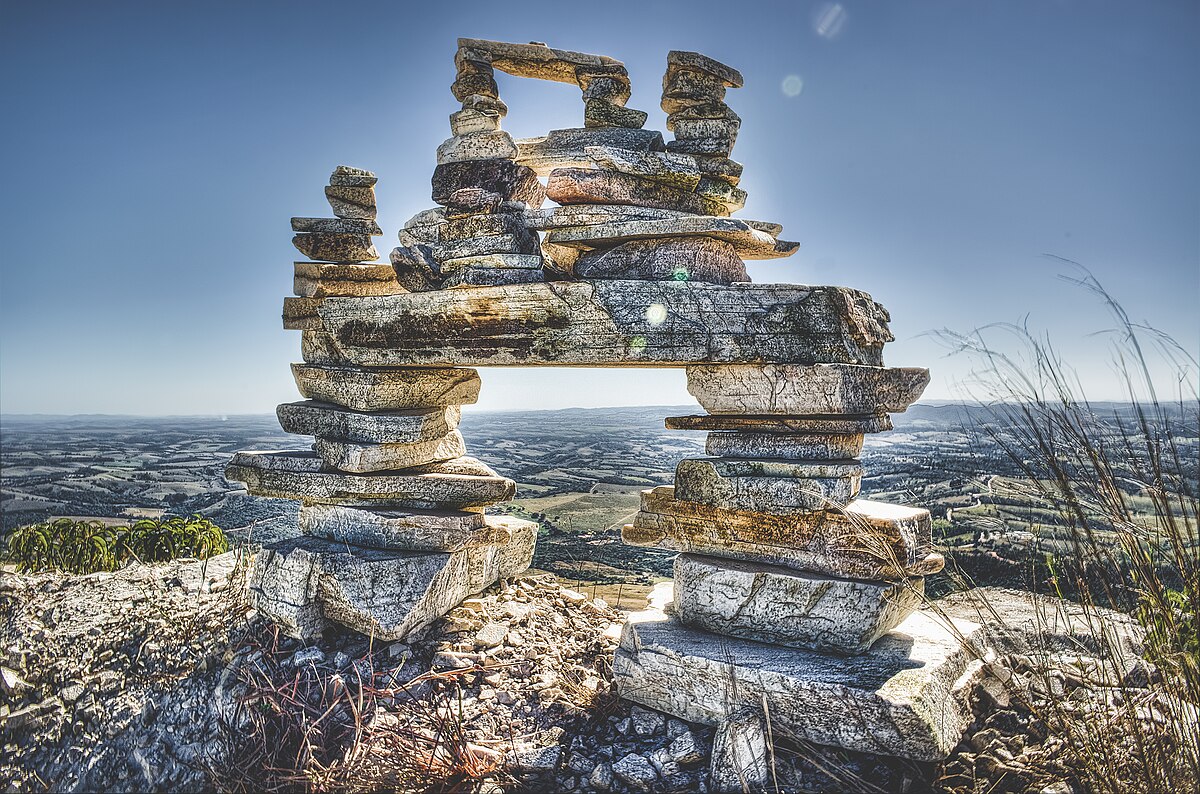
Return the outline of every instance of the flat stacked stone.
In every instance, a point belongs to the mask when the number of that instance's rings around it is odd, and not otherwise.
[[[399,284],[391,267],[381,264],[366,264],[379,258],[371,238],[383,234],[376,221],[377,210],[373,188],[378,179],[372,172],[343,165],[335,168],[325,189],[327,199],[336,218],[292,217],[293,245],[312,261],[294,263],[294,292],[297,297],[316,299],[335,296],[364,296],[397,294],[405,291]]]

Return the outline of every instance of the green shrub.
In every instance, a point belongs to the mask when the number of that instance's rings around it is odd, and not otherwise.
[[[160,562],[182,557],[204,558],[227,551],[230,546],[223,532],[216,524],[196,514],[188,518],[172,517],[161,520],[141,520],[130,526],[110,526],[96,520],[86,521],[63,518],[19,528],[10,533],[0,557],[3,561],[16,564],[20,571],[56,569],[73,573],[88,573],[114,570],[131,561]]]

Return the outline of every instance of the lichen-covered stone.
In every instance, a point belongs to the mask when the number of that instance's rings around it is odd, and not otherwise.
[[[448,271],[448,275],[441,281],[441,289],[446,290],[454,289],[458,290],[483,286],[500,286],[537,283],[544,281],[544,273],[540,266],[536,268],[522,267],[518,268],[498,267],[489,265],[479,266],[463,266],[459,265]]]
[[[313,401],[280,404],[275,411],[284,432],[367,443],[413,443],[441,438],[457,428],[461,415],[461,408],[457,405],[413,410],[363,412],[347,410],[336,405]]]
[[[378,254],[369,235],[316,232],[296,234],[292,240],[294,247],[310,259],[334,262],[360,262],[378,259]]]
[[[695,366],[687,368],[688,390],[710,414],[780,415],[870,414],[901,412],[918,399],[929,381],[929,370],[921,368],[893,368],[828,364],[805,366],[767,364],[763,365]]]
[[[632,524],[625,526],[621,537],[628,544],[774,565],[849,578],[896,581],[935,573],[943,568],[943,558],[933,550],[930,516],[928,510],[886,504],[859,499],[839,511],[781,516],[726,509],[675,499],[673,487],[665,486],[642,492],[641,507]]]
[[[298,520],[299,529],[306,534],[361,547],[421,551],[456,551],[475,546],[508,543],[511,530],[502,522],[486,522],[484,512],[445,510],[371,510],[333,505],[310,505],[301,507]]]
[[[858,434],[882,432],[893,429],[890,417],[886,415],[816,416],[769,415],[739,415],[719,414],[670,417],[665,418],[665,425],[668,429],[679,430],[724,431],[787,434]]]
[[[750,260],[780,258],[790,256],[799,248],[799,244],[780,240],[773,235],[755,227],[754,223],[738,219],[708,216],[686,216],[651,220],[618,220],[608,223],[597,223],[569,228],[555,228],[546,235],[545,242],[588,250],[606,247],[635,239],[660,238],[683,236],[706,236],[732,243],[740,258]]]
[[[839,460],[856,459],[862,452],[864,434],[785,434],[725,431],[709,433],[706,440],[706,454],[717,457],[754,458],[776,458],[788,460]]]
[[[306,535],[266,546],[256,557],[249,591],[256,607],[281,625],[288,633],[303,639],[318,638],[324,630],[338,624],[379,640],[398,640],[442,617],[466,597],[489,586],[501,577],[516,575],[528,567],[534,548],[537,524],[507,517],[494,517],[487,522],[503,527],[510,537],[506,543],[472,546],[450,553],[401,551],[358,547]]]
[[[646,112],[628,108],[621,104],[614,103],[604,99],[590,99],[585,102],[584,121],[586,128],[602,128],[609,127],[635,129],[641,129],[646,123],[648,116]]]
[[[640,279],[671,281],[694,281],[727,285],[750,280],[743,262],[732,245],[724,241],[706,237],[680,237],[663,240],[634,240],[609,249],[585,252],[574,263],[570,271],[579,278]]]
[[[322,330],[323,327],[317,309],[323,299],[306,297],[286,297],[283,303],[282,319],[284,328],[290,330]]]
[[[238,452],[226,470],[226,478],[246,483],[248,492],[254,495],[297,500],[307,504],[339,504],[385,508],[393,507],[430,509],[482,507],[510,500],[516,490],[513,481],[500,477],[487,466],[472,458],[460,458],[396,473],[365,475],[326,471],[321,458],[309,451],[273,452]]]
[[[330,185],[325,187],[326,197],[335,215],[340,218],[370,220],[374,220],[377,215],[377,209],[374,191],[373,187]]]
[[[357,411],[392,411],[474,404],[478,398],[481,381],[475,369],[415,367],[367,370],[347,367],[326,367],[293,363],[292,369],[299,391],[306,398],[345,407]]]
[[[697,52],[672,50],[667,53],[667,74],[682,70],[695,71],[715,76],[727,87],[738,88],[744,86],[744,79],[739,71],[710,57]]]
[[[710,362],[815,361],[879,364],[882,344],[890,340],[885,311],[866,294],[845,288],[746,284],[724,286],[694,282],[599,280],[591,282],[565,282],[429,292],[366,299],[334,298],[324,300],[318,310],[326,330],[334,335],[344,355],[362,366],[469,366],[618,364],[656,366]]]
[[[489,132],[479,132],[454,136],[446,140],[438,147],[436,155],[438,164],[477,160],[500,159],[514,159],[517,155],[517,148],[511,136],[502,130],[496,130]]]
[[[663,152],[631,152],[611,147],[595,146],[586,148],[587,154],[602,168],[658,182],[686,191],[694,191],[701,180],[701,173],[695,158],[682,155],[674,155]]]
[[[406,443],[367,443],[317,437],[314,447],[327,468],[350,473],[368,473],[392,471],[422,466],[462,457],[466,454],[465,443],[460,431],[454,430],[440,437]]]
[[[631,614],[614,659],[614,681],[622,697],[691,722],[717,725],[744,706],[765,706],[775,730],[817,744],[933,762],[947,756],[958,743],[971,719],[965,691],[982,664],[976,659],[979,625],[956,620],[951,627],[926,612],[915,612],[863,654],[849,661],[840,656],[715,635],[688,627],[655,611]]]
[[[517,162],[533,169],[540,176],[547,176],[555,168],[584,167],[594,167],[594,162],[585,150],[590,146],[605,146],[632,151],[663,151],[666,147],[661,133],[655,130],[630,129],[616,127],[588,128],[555,129],[543,137],[516,140],[518,151]]]
[[[546,196],[561,204],[595,203],[608,204],[627,204],[677,210],[708,216],[720,216],[729,214],[727,208],[719,202],[662,183],[615,171],[581,168],[559,168],[550,172]]]
[[[291,222],[292,230],[296,232],[314,232],[371,235],[382,235],[382,230],[374,219],[292,217]]]
[[[852,655],[862,653],[922,604],[925,581],[919,577],[900,582],[853,580],[754,563],[680,553],[674,561],[674,601],[676,617],[688,625],[721,634],[787,646]]]
[[[799,461],[708,458],[682,460],[677,466],[675,480],[675,497],[680,500],[698,502],[727,509],[772,514],[788,514],[835,509],[849,503],[858,494],[863,468],[858,462]]]
[[[540,207],[545,201],[545,191],[533,170],[507,159],[465,160],[464,161],[440,164],[435,168],[432,178],[432,198],[435,203],[467,212],[492,211],[501,203],[507,201],[520,201],[534,208]]]

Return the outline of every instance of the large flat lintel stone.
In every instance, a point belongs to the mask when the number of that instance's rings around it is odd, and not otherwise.
[[[855,580],[797,571],[775,566],[680,553],[674,561],[674,613],[684,623],[716,633],[787,646],[852,655],[862,653],[921,604],[924,591],[924,579],[917,577],[901,582]]]
[[[665,418],[665,427],[675,430],[697,430],[713,432],[722,431],[785,434],[861,434],[881,432],[893,429],[890,417],[885,415],[843,416],[786,416],[696,415]]]
[[[579,70],[615,70],[623,74],[623,62],[609,57],[556,49],[540,43],[523,44],[464,38],[458,38],[459,53],[468,59],[483,58],[497,70],[520,77],[570,83],[578,83],[577,74]]]
[[[614,658],[614,681],[621,697],[691,722],[715,725],[745,706],[761,706],[764,699],[772,724],[777,730],[817,744],[933,762],[949,755],[972,718],[964,697],[982,665],[973,644],[980,631],[978,624],[956,620],[951,627],[925,612],[915,612],[867,651],[854,659],[710,634],[687,626],[654,610],[630,615]]]
[[[641,507],[632,524],[625,526],[621,537],[628,544],[776,565],[835,576],[873,580],[896,580],[931,574],[942,569],[943,556],[933,551],[930,513],[926,510],[858,499],[841,510],[781,516],[727,509],[676,499],[672,486],[662,486],[642,492]]]
[[[277,416],[284,432],[367,443],[413,443],[440,438],[456,429],[461,417],[461,407],[454,405],[424,409],[376,412],[363,412],[347,410],[336,405],[311,400],[307,401],[281,404],[277,408]]]
[[[807,366],[767,364],[763,365],[697,365],[687,369],[688,390],[710,414],[772,415],[869,414],[901,412],[918,399],[929,381],[929,370],[921,368],[891,368],[837,364],[818,364]]]
[[[770,259],[791,256],[799,247],[798,243],[778,240],[775,235],[753,223],[739,219],[700,215],[692,215],[673,218],[637,220],[616,220],[612,222],[553,229],[546,234],[545,243],[589,250],[608,247],[618,243],[638,239],[653,239],[677,236],[708,236],[731,243],[741,258],[749,260]]]
[[[293,364],[292,371],[299,390],[304,397],[358,411],[392,411],[474,404],[478,398],[481,381],[476,370],[467,368],[414,366],[385,369],[362,369],[352,366],[340,367]]]
[[[419,552],[364,548],[304,535],[267,546],[256,556],[250,587],[252,599],[258,609],[281,624],[288,633],[306,640],[316,638],[335,623],[383,641],[399,640],[443,616],[472,593],[479,592],[501,578],[514,575],[528,568],[535,547],[537,524],[507,517],[488,517],[487,522],[509,538],[505,543],[471,546],[455,552]]]
[[[258,496],[297,500],[307,504],[339,504],[382,508],[459,509],[470,507],[482,507],[510,500],[515,492],[515,482],[497,475],[487,466],[472,458],[462,458],[404,471],[370,475],[325,471],[322,459],[310,451],[291,452],[238,452],[226,470],[226,478],[245,483],[249,492]]]
[[[371,298],[330,298],[318,308],[323,324],[347,359],[366,367],[411,366],[606,366],[678,366],[701,362],[762,362],[767,361],[880,363],[883,344],[891,339],[885,310],[864,293],[844,288],[765,284],[720,285],[679,281],[604,280],[595,282],[561,282],[470,288]]]

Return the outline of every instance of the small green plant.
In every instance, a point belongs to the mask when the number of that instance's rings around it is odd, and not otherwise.
[[[219,526],[195,513],[189,518],[173,517],[162,520],[141,520],[130,526],[110,526],[96,520],[87,521],[64,518],[18,528],[10,534],[0,557],[4,562],[15,563],[21,572],[54,569],[80,574],[115,570],[130,561],[160,562],[182,557],[205,558],[228,551],[228,541]]]

